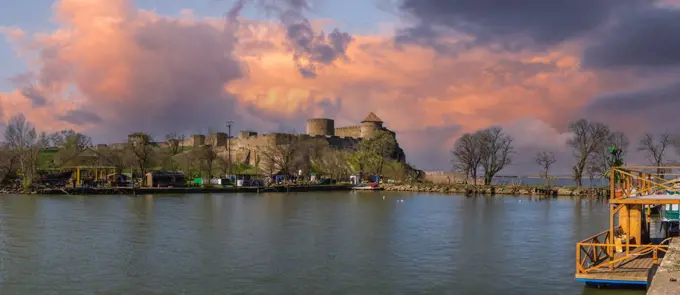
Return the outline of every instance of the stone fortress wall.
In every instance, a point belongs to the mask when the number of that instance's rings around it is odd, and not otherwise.
[[[185,147],[198,147],[209,144],[218,147],[218,155],[227,157],[227,146],[230,146],[232,161],[246,163],[252,165],[256,165],[257,153],[258,149],[287,143],[290,136],[297,136],[303,139],[311,139],[316,138],[326,140],[330,146],[340,149],[352,149],[363,139],[370,138],[379,130],[384,130],[395,136],[395,133],[384,127],[381,119],[372,112],[358,125],[335,128],[334,120],[326,118],[312,118],[307,121],[306,134],[293,134],[279,133],[259,134],[253,131],[240,131],[236,137],[229,138],[228,134],[221,132],[215,132],[208,135],[196,134],[184,139],[180,144]],[[112,147],[124,147],[126,143],[117,143],[108,145]],[[158,142],[158,146],[165,147],[169,146],[170,142]],[[404,159],[403,151],[400,151],[399,159]],[[128,140],[135,140],[131,136]]]

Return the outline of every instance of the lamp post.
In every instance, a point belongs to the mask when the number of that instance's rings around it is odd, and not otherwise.
[[[231,152],[231,144],[230,146],[231,140],[231,126],[233,123],[233,121],[229,120],[226,123],[226,125],[228,129],[227,146],[228,154],[228,170],[231,177],[232,173],[232,169]]]

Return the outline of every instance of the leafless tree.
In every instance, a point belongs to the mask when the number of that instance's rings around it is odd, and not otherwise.
[[[454,167],[457,170],[465,173],[467,178],[468,176],[472,177],[475,186],[477,183],[477,172],[482,160],[482,152],[480,138],[480,132],[472,134],[467,133],[462,135],[456,142],[452,151]]]
[[[150,134],[141,133],[135,133],[130,136],[127,146],[128,151],[133,155],[132,163],[140,172],[143,177],[143,183],[146,184],[146,177],[144,177],[149,169],[153,167],[156,161],[156,157],[155,144]]]
[[[168,145],[168,151],[172,157],[184,151],[184,143],[185,137],[183,134],[179,134],[174,132],[166,134],[165,138]]]
[[[667,131],[660,134],[657,139],[652,133],[646,133],[640,138],[638,146],[638,151],[644,152],[647,158],[651,165],[658,167],[657,170],[658,175],[661,176],[665,172],[663,168],[659,168],[665,164],[665,153],[667,149],[673,144],[673,139],[671,134]]]
[[[628,153],[628,147],[631,145],[627,135],[622,132],[615,131],[610,133],[601,145],[601,146],[590,155],[586,164],[585,172],[603,177],[607,177],[607,176],[612,168],[612,164],[610,155],[609,146],[614,146],[621,151],[621,157],[625,158]]]
[[[590,122],[584,119],[579,120],[571,123],[569,127],[574,136],[567,141],[567,145],[573,148],[574,152],[573,152],[576,162],[573,168],[573,177],[577,186],[582,186],[582,179],[584,170],[589,159],[598,149],[603,149],[610,134],[610,130],[608,126],[598,122]]]
[[[124,150],[116,149],[107,146],[105,147],[97,148],[97,152],[104,158],[101,160],[100,165],[105,166],[112,166],[116,169],[115,173],[122,173],[125,168],[129,168],[133,157]]]
[[[9,149],[6,143],[2,142],[0,145],[0,185],[5,184],[10,176],[16,175],[16,171],[19,165],[19,158],[17,153]]]
[[[549,170],[551,166],[555,163],[556,163],[556,158],[554,153],[552,152],[543,151],[536,154],[535,159],[536,163],[540,166],[542,170],[542,175],[540,176],[546,180],[547,180],[549,176]]]
[[[514,152],[514,148],[512,144],[513,138],[503,132],[502,128],[498,127],[492,127],[481,131],[480,135],[481,157],[481,165],[484,170],[484,185],[490,185],[494,176],[506,166],[511,163],[511,157]]]
[[[208,179],[212,179],[214,167],[218,158],[218,154],[215,146],[208,144],[197,148],[195,150],[197,157],[200,161],[202,166],[207,173]]]
[[[295,169],[300,165],[302,158],[304,145],[303,147],[302,139],[297,134],[282,134],[282,142],[279,142],[259,148],[257,153],[261,156],[265,166],[271,168],[270,173],[274,172],[273,169],[277,169],[283,173],[285,178],[293,173]]]
[[[64,130],[54,133],[49,137],[55,147],[59,148],[59,150],[55,156],[55,164],[62,164],[72,158],[85,149],[90,146],[92,146],[92,142],[89,136],[76,132],[71,129]]]
[[[5,132],[5,141],[9,150],[17,154],[21,170],[24,174],[23,181],[25,186],[30,186],[34,177],[37,176],[37,168],[39,160],[39,156],[41,149],[45,147],[49,141],[45,133],[38,134],[36,130],[30,122],[28,122],[23,114],[12,116],[7,124]]]

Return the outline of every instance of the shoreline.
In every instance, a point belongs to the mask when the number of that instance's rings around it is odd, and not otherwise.
[[[301,185],[262,187],[178,187],[174,188],[142,187],[133,188],[129,187],[113,187],[97,188],[79,187],[51,188],[33,189],[29,191],[24,191],[20,189],[14,189],[0,188],[0,195],[15,194],[70,195],[125,195],[148,194],[176,194],[199,193],[260,193],[273,192],[277,193],[298,192],[351,191],[353,186],[348,184],[341,184],[337,185]],[[381,184],[382,189],[387,191],[435,193],[467,195],[481,195],[534,196],[538,195],[547,197],[552,196],[589,197],[608,198],[609,187],[578,188],[574,187],[555,187],[548,189],[544,187],[520,185],[490,186],[454,184],[450,185],[425,183],[413,183],[409,184]]]
[[[0,195],[14,194],[33,195],[134,195],[157,194],[177,194],[200,193],[257,193],[276,192],[280,193],[291,192],[332,191],[351,191],[352,185],[299,185],[297,186],[282,186],[260,187],[175,187],[171,188],[163,187],[110,187],[98,188],[80,187],[50,188],[34,189],[28,192],[20,190],[6,190],[0,189]]]
[[[609,198],[609,187],[584,187],[580,188],[574,187],[557,187],[547,188],[538,186],[518,185],[501,185],[493,186],[454,184],[449,185],[443,184],[419,183],[412,184],[389,184],[383,185],[385,191],[391,191],[425,192],[432,193],[445,193],[469,195],[504,195],[527,196],[535,195],[546,196],[594,197],[601,198]]]

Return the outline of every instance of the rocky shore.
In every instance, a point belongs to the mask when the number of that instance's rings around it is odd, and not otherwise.
[[[424,183],[415,183],[411,184],[387,184],[383,185],[384,189],[388,191],[430,192],[472,195],[530,195],[553,196],[602,197],[608,197],[609,189],[605,187],[584,188],[568,187],[555,187],[551,188],[524,186],[513,185],[511,186],[480,186],[456,184],[452,185]]]

